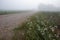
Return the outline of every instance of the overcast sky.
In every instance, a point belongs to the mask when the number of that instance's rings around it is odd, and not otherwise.
[[[52,5],[56,7],[60,7],[60,0],[0,0],[0,10],[29,10],[34,9],[38,9],[38,6],[41,4],[48,5]]]

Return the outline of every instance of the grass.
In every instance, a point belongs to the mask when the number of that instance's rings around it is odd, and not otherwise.
[[[57,26],[59,23],[60,16],[59,12],[38,12],[38,13],[34,15],[27,19],[28,20],[21,25],[21,27],[19,24],[19,27],[14,29],[14,35],[12,39],[15,40],[60,40],[59,35],[58,37],[57,32],[56,34],[54,30],[59,26]]]
[[[24,10],[20,11],[0,11],[0,15],[10,14],[19,13],[26,13],[31,11],[29,10],[30,11]]]
[[[0,15],[10,14],[17,13],[19,12],[11,11],[0,11]]]

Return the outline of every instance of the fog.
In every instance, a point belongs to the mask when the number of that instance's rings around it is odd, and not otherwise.
[[[60,10],[60,0],[0,0],[0,10]]]

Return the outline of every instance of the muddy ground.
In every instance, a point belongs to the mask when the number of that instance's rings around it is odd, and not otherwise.
[[[18,27],[19,24],[23,24],[21,23],[24,22],[27,18],[28,17],[34,14],[36,12],[29,12],[25,13],[18,13],[12,14],[0,15],[0,40],[11,40],[11,39],[13,35],[13,31],[12,30],[17,27]]]

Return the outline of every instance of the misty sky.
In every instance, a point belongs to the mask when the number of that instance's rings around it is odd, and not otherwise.
[[[38,6],[42,4],[47,5],[51,5],[55,7],[60,7],[60,0],[0,0],[0,10],[27,10],[38,9]]]

